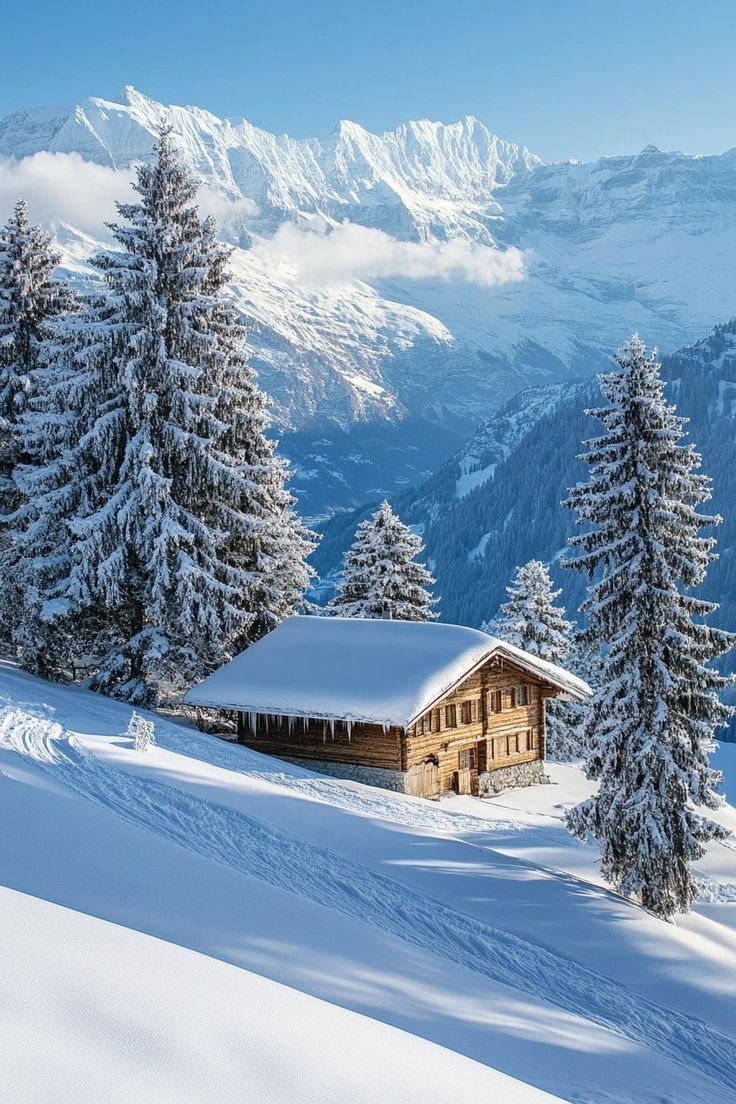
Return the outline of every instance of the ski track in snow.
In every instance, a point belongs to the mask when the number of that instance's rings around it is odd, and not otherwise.
[[[573,961],[504,930],[483,923],[324,848],[310,844],[271,825],[230,808],[197,798],[177,789],[105,766],[78,745],[77,738],[55,722],[22,709],[7,708],[0,716],[0,743],[34,760],[38,766],[87,799],[126,820],[213,861],[368,924],[460,966],[587,1019],[637,1044],[646,1046],[723,1087],[736,1091],[736,1041],[696,1018],[651,1002],[616,982]]]

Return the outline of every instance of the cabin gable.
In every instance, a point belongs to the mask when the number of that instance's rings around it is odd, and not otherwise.
[[[525,764],[543,763],[544,755],[544,700],[558,692],[553,686],[501,657],[492,657],[481,664],[406,728],[404,746],[404,762],[409,773],[426,776],[428,761],[433,762],[437,770],[434,792],[492,792],[503,779],[500,775],[491,781],[484,776],[504,770],[506,779],[510,778],[509,768],[520,768]],[[541,768],[529,768],[515,772],[521,777],[541,777]]]

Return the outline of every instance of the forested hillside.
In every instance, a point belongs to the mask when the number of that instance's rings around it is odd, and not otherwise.
[[[569,486],[586,476],[584,466],[576,459],[584,439],[598,435],[598,423],[583,412],[601,401],[596,383],[587,381],[557,388],[532,389],[517,396],[433,477],[419,488],[395,499],[394,504],[402,519],[421,529],[440,598],[440,614],[443,620],[478,625],[496,612],[515,567],[534,557],[549,563],[555,584],[561,586],[568,610],[577,609],[586,585],[579,575],[559,568],[558,559],[575,524],[574,514],[560,506]],[[736,626],[736,517],[731,504],[736,500],[736,320],[716,328],[708,337],[663,359],[663,374],[670,383],[669,397],[689,420],[691,437],[703,457],[703,470],[713,478],[714,507],[725,519],[717,531],[719,555],[702,589],[702,595],[722,604],[714,620],[724,626]],[[322,578],[337,566],[342,548],[351,538],[361,513],[334,519],[316,556]]]

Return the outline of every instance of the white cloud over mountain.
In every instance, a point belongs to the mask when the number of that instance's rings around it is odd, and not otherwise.
[[[18,198],[27,200],[32,220],[53,229],[61,224],[69,224],[85,232],[100,237],[106,221],[114,219],[116,214],[115,201],[129,201],[134,197],[130,182],[131,170],[123,172],[84,160],[78,153],[55,153],[42,151],[18,160],[0,159],[0,216],[4,219]]]
[[[52,231],[62,224],[67,224],[90,235],[98,240],[110,238],[104,223],[117,219],[116,202],[135,202],[135,194],[132,184],[135,174],[135,166],[116,169],[83,159],[78,153],[63,153],[42,151],[20,159],[0,159],[0,220],[4,220],[17,199],[24,198],[28,204],[32,220],[41,223]],[[202,185],[197,201],[203,214],[214,215],[225,231],[231,230],[242,217],[251,217],[257,213],[257,205],[246,197],[235,200],[224,195],[214,187]]]
[[[501,251],[488,246],[461,239],[425,244],[397,240],[385,231],[345,222],[331,229],[323,219],[315,219],[305,227],[287,223],[282,224],[272,238],[259,242],[255,248],[265,258],[272,257],[293,266],[294,278],[312,286],[344,283],[356,279],[394,278],[458,280],[490,288],[524,278],[524,255],[515,246]]]

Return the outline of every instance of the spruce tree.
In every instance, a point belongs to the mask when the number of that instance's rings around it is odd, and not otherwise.
[[[565,619],[565,609],[554,604],[561,594],[561,590],[554,591],[548,569],[544,563],[538,560],[532,560],[517,568],[511,585],[507,587],[508,600],[501,606],[499,616],[482,626],[485,630],[530,653],[562,665],[571,651],[571,635],[573,623]]]
[[[86,375],[85,400],[78,412],[81,437],[71,459],[59,452],[55,496],[75,500],[69,576],[45,598],[60,638],[79,628],[78,648],[94,658],[93,687],[138,703],[154,704],[171,699],[294,611],[311,576],[305,561],[314,544],[293,513],[294,500],[286,487],[288,472],[269,437],[266,401],[247,362],[244,331],[225,292],[229,250],[217,240],[214,220],[200,218],[194,203],[198,183],[178,160],[168,128],[162,127],[153,162],[137,170],[138,203],[118,204],[120,221],[110,226],[120,250],[101,252],[92,261],[104,280],[105,294],[90,305],[73,340],[72,374]]]
[[[591,835],[601,842],[601,873],[617,888],[663,918],[690,907],[698,892],[690,863],[702,857],[705,844],[728,833],[701,811],[722,803],[715,789],[721,776],[709,766],[708,755],[716,727],[725,723],[731,712],[720,700],[719,692],[729,681],[708,665],[732,647],[735,637],[702,621],[717,607],[688,592],[703,580],[714,555],[714,540],[701,533],[721,519],[697,512],[710,497],[709,479],[699,471],[700,459],[692,444],[683,444],[684,421],[666,401],[659,365],[636,335],[615,355],[616,369],[599,380],[607,406],[589,412],[604,425],[604,435],[589,442],[583,459],[590,465],[590,480],[571,489],[567,505],[575,509],[585,531],[573,537],[567,565],[595,577],[582,608],[590,620],[590,635],[602,648],[598,688],[588,713],[585,734],[591,748],[587,764],[587,776],[599,782],[598,792],[570,812],[567,825],[580,839]]]
[[[22,667],[42,676],[57,680],[73,677],[82,656],[91,648],[97,630],[106,620],[103,606],[80,608],[71,598],[69,584],[73,565],[75,520],[89,511],[99,489],[99,474],[89,448],[89,434],[95,419],[94,399],[100,366],[110,355],[110,336],[104,324],[102,300],[77,300],[78,309],[57,320],[46,343],[45,361],[32,372],[29,404],[18,426],[23,462],[15,466],[14,479],[20,502],[8,526],[16,558],[15,576],[18,584],[18,619],[13,640]]]
[[[429,621],[438,616],[431,610],[436,601],[428,589],[435,581],[424,565],[415,560],[424,551],[421,539],[402,523],[385,500],[373,516],[358,525],[355,541],[344,557],[342,583],[328,610],[335,616],[393,619],[415,621]]]
[[[566,619],[564,607],[554,605],[562,590],[554,590],[548,569],[540,560],[532,560],[517,569],[511,584],[507,588],[508,600],[501,607],[497,617],[483,624],[483,630],[534,655],[564,667],[576,669],[577,652],[574,634],[574,623]],[[580,753],[580,730],[584,708],[581,704],[550,699],[546,704],[546,751],[549,758],[561,760],[577,757]]]
[[[15,635],[20,624],[21,597],[19,550],[10,532],[15,525],[14,514],[23,505],[23,496],[15,477],[19,466],[33,459],[32,442],[23,438],[23,419],[31,403],[38,374],[48,359],[55,324],[62,314],[73,307],[74,299],[67,285],[53,277],[61,256],[53,250],[51,239],[41,227],[30,225],[27,204],[19,199],[8,222],[0,231],[0,644],[5,650],[15,651]]]

